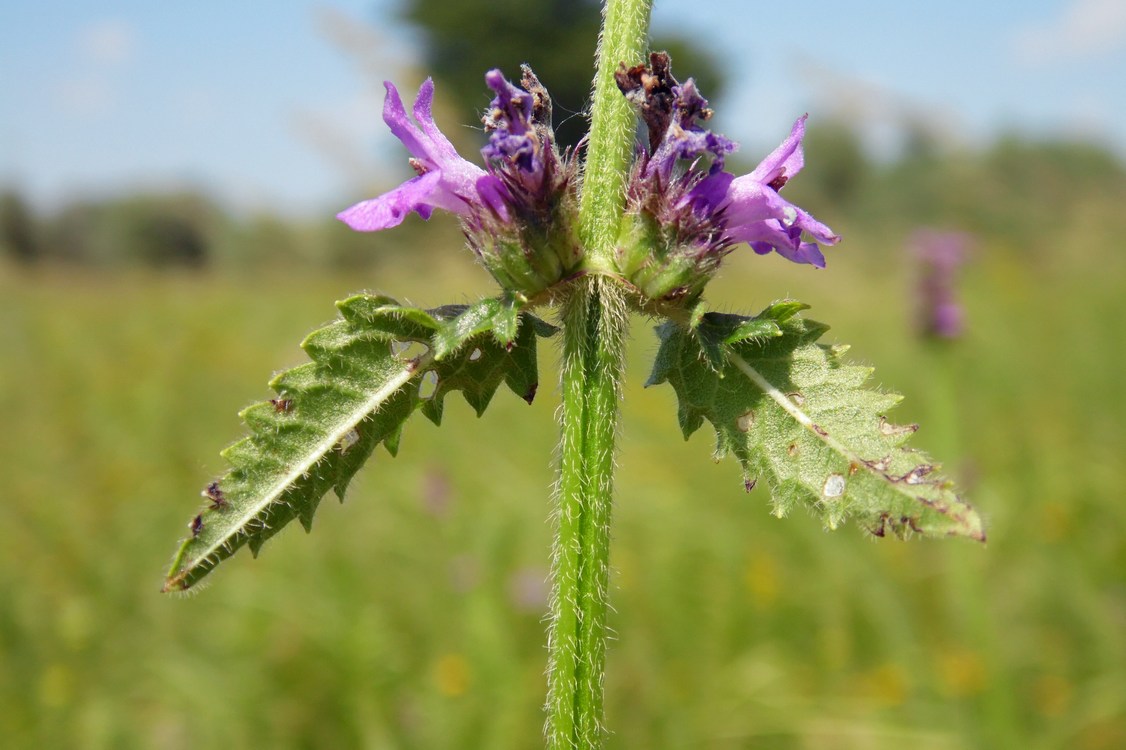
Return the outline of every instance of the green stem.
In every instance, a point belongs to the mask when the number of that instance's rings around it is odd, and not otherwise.
[[[563,401],[560,470],[553,575],[555,588],[549,645],[548,746],[553,750],[590,749],[602,747],[603,686],[614,450],[627,315],[623,293],[613,281],[595,275],[580,280],[563,305]]]
[[[608,0],[605,10],[603,28],[598,47],[597,68],[592,99],[590,138],[585,161],[579,220],[579,233],[588,254],[587,267],[606,268],[614,245],[624,204],[625,187],[634,145],[637,123],[636,114],[618,88],[614,77],[620,63],[634,65],[645,61],[652,0]]]
[[[593,95],[591,134],[584,171],[578,226],[591,274],[576,281],[562,304],[563,341],[561,441],[553,567],[552,619],[549,636],[547,741],[550,750],[595,750],[602,747],[607,596],[614,453],[628,316],[623,292],[616,283],[597,274],[596,269],[609,267],[624,205],[624,194],[637,123],[635,114],[617,88],[614,76],[620,62],[641,63],[646,48],[651,0],[607,0]]]

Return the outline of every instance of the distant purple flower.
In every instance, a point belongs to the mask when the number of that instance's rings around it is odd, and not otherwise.
[[[919,230],[912,238],[910,242],[917,265],[916,304],[918,329],[923,336],[945,339],[959,338],[964,329],[964,314],[956,293],[956,277],[959,269],[965,260],[973,239],[969,235],[959,232],[928,230]]]
[[[374,231],[398,226],[412,210],[427,220],[435,207],[466,217],[481,209],[489,210],[503,219],[507,218],[504,185],[498,178],[459,156],[454,147],[435,125],[431,111],[434,89],[433,81],[428,78],[421,86],[413,108],[414,122],[407,115],[398,92],[393,84],[385,81],[386,95],[382,117],[393,133],[407,148],[411,155],[410,163],[418,175],[392,190],[376,198],[359,203],[340,213],[338,217],[352,228],[361,231]]]
[[[517,570],[509,577],[508,584],[509,597],[518,612],[541,612],[549,600],[548,571],[537,568],[522,568]]]

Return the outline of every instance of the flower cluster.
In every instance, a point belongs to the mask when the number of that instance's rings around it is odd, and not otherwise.
[[[668,53],[653,53],[648,64],[618,70],[617,85],[638,108],[649,132],[648,149],[640,152],[630,180],[626,213],[619,233],[613,270],[637,289],[644,299],[682,303],[696,299],[727,253],[742,242],[761,255],[773,251],[794,262],[825,266],[819,244],[832,245],[840,239],[826,226],[779,195],[784,185],[803,168],[804,116],[796,121],[788,138],[749,174],[737,177],[724,170],[725,158],[737,148],[730,139],[701,127],[713,114],[691,78],[681,85],[671,75]],[[495,96],[482,120],[489,140],[482,150],[484,169],[462,158],[433,122],[433,81],[422,83],[410,119],[394,86],[387,82],[383,119],[408,149],[416,176],[382,196],[353,205],[338,216],[355,230],[372,231],[397,226],[412,211],[427,219],[436,207],[460,216],[469,246],[504,289],[533,297],[584,269],[584,254],[575,231],[577,208],[577,162],[557,150],[551,123],[551,97],[526,65],[519,88],[494,69],[484,79]]]
[[[714,273],[723,257],[740,243],[748,243],[757,254],[775,252],[792,261],[823,267],[825,262],[817,242],[831,246],[840,238],[808,213],[781,197],[780,190],[805,165],[802,147],[806,117],[797,119],[789,136],[749,174],[738,177],[724,170],[725,157],[737,148],[732,141],[699,125],[713,115],[691,78],[681,85],[672,77],[667,53],[652,53],[649,66],[622,67],[616,76],[620,90],[638,107],[649,131],[649,149],[640,155],[630,184],[628,213],[619,242],[619,271],[648,298],[670,301],[695,298]],[[687,168],[677,171],[680,162],[687,162]]]
[[[383,118],[394,135],[406,146],[416,176],[386,194],[354,205],[337,217],[358,231],[375,231],[398,226],[411,211],[428,220],[435,207],[459,215],[472,250],[503,287],[532,297],[576,270],[583,254],[571,228],[575,211],[573,166],[561,157],[554,143],[549,95],[529,68],[524,67],[521,90],[506,80],[499,70],[491,70],[484,79],[496,95],[483,119],[490,140],[482,150],[484,169],[462,158],[434,123],[432,112],[434,85],[429,78],[422,84],[413,108],[413,122],[406,112],[396,87],[387,81]]]

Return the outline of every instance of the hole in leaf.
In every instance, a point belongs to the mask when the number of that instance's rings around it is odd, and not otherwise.
[[[415,360],[425,355],[429,352],[429,346],[424,343],[416,341],[394,341],[391,346],[392,352],[399,360],[404,361]]]
[[[829,475],[824,485],[822,493],[826,499],[834,499],[843,495],[846,487],[846,480],[844,476],[840,474],[835,473]]]
[[[337,445],[338,450],[342,453],[346,452],[359,441],[360,435],[356,429],[351,429],[341,438]]]
[[[437,374],[434,370],[429,370],[422,375],[418,389],[418,395],[420,399],[425,400],[432,398],[438,388],[439,378]]]
[[[470,354],[468,359],[472,362],[478,361],[482,357],[482,352],[480,348],[474,348]]]
[[[747,432],[754,426],[755,420],[755,414],[753,410],[750,410],[737,418],[736,423],[737,428],[742,432]]]

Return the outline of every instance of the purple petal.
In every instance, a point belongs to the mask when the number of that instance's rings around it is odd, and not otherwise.
[[[771,219],[742,226],[736,241],[747,241],[757,254],[767,254],[773,250],[792,262],[813,265],[820,268],[825,267],[825,259],[817,245],[801,241],[801,229],[795,225],[787,228],[779,221]]]
[[[783,183],[797,174],[804,167],[804,157],[802,142],[805,132],[805,125],[808,115],[803,115],[794,123],[790,135],[756,167],[749,177],[768,186],[781,178]]]
[[[435,193],[440,190],[441,175],[437,172],[431,172],[407,181],[395,189],[376,198],[359,203],[338,214],[337,218],[349,225],[353,229],[359,231],[376,231],[393,227],[399,225],[410,212],[415,211],[425,219],[429,218],[433,205],[438,205],[433,200]]]
[[[508,190],[499,178],[491,174],[485,174],[477,179],[475,186],[478,193],[484,204],[503,220],[508,221],[508,215],[507,204],[510,198]]]
[[[418,175],[382,196],[357,204],[337,215],[339,219],[358,231],[374,231],[397,226],[412,210],[427,220],[436,207],[464,216],[484,204],[499,216],[507,217],[504,201],[506,195],[496,186],[485,186],[489,193],[483,196],[478,189],[478,181],[488,176],[485,171],[460,157],[451,143],[436,127],[432,115],[434,83],[428,78],[420,87],[413,109],[414,121],[408,116],[395,85],[385,81],[386,95],[382,117],[394,135],[400,139],[413,157],[411,163]]]
[[[686,202],[694,204],[698,211],[708,214],[714,213],[727,197],[734,175],[721,171],[709,175],[696,184],[689,192],[686,198]]]
[[[422,131],[430,142],[430,150],[431,158],[437,162],[447,159],[461,159],[452,144],[437,127],[433,120],[432,109],[434,90],[434,84],[432,78],[427,78],[420,87],[413,109],[413,114]]]
[[[428,150],[419,139],[421,133],[408,117],[396,87],[389,81],[384,81],[386,94],[383,111],[383,120],[395,136],[404,144],[411,155],[417,158],[427,158]],[[426,89],[426,83],[430,83],[429,78],[422,88]]]
[[[730,230],[737,230],[738,226],[752,223],[771,218],[780,220],[788,225],[794,223],[798,216],[798,209],[779,195],[777,191],[762,183],[753,173],[732,179],[727,192],[726,218]]]
[[[830,228],[815,219],[807,212],[802,209],[797,208],[798,217],[795,224],[823,244],[830,245],[836,245],[840,240],[840,236],[835,234]]]

